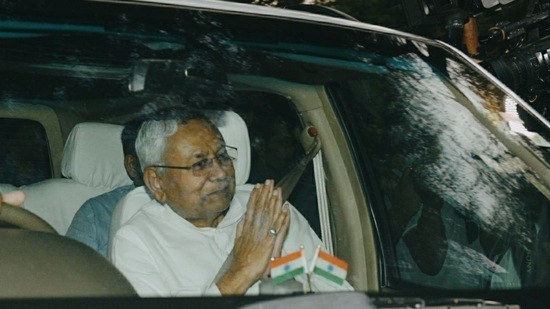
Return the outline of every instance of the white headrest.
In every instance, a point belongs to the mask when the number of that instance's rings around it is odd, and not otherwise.
[[[62,173],[65,177],[70,178],[82,184],[93,187],[114,188],[133,183],[128,176],[124,166],[124,158],[121,139],[121,134],[123,127],[119,125],[96,123],[80,123],[75,126],[71,132],[65,145],[61,166]]]
[[[251,162],[250,145],[249,137],[246,123],[239,115],[231,111],[226,111],[218,124],[218,128],[224,139],[226,145],[237,148],[237,159],[235,163],[236,185],[240,185],[245,184],[248,180]]]

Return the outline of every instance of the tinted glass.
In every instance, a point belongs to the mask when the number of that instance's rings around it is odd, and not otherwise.
[[[260,183],[267,179],[273,179],[278,182],[289,173],[296,169],[299,162],[303,157],[304,151],[298,140],[302,128],[291,101],[276,95],[257,92],[246,92],[240,94],[238,99],[239,103],[236,110],[245,120],[249,129],[251,144],[251,171],[248,182],[253,183]],[[321,238],[321,233],[313,168],[313,164],[310,162],[289,197],[289,201],[307,218],[311,226]],[[262,102],[260,106],[257,102]]]
[[[0,178],[2,183],[7,183],[16,186],[26,185],[50,178],[52,175],[48,142],[44,128],[40,123],[31,120],[0,118],[0,142],[3,150],[0,154]]]
[[[383,75],[372,75],[361,80],[333,84],[329,87],[339,111],[346,120],[343,124],[349,132],[365,184],[380,227],[383,251],[385,252],[390,286],[413,285],[449,289],[484,289],[517,288],[548,284],[550,278],[547,262],[549,257],[548,245],[550,220],[547,193],[532,170],[498,138],[482,122],[474,116],[480,106],[490,110],[490,103],[506,101],[504,93],[484,91],[486,82],[478,79],[467,69],[449,59],[444,73],[415,55],[403,55],[386,60],[395,65]],[[460,85],[463,93],[474,92],[469,101],[450,84],[447,75]],[[523,138],[506,129],[504,139],[522,143]],[[546,154],[547,150],[541,147],[534,151]],[[504,107],[491,107],[504,111]]]

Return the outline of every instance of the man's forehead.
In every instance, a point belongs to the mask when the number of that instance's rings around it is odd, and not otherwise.
[[[215,125],[207,121],[199,119],[194,119],[184,124],[180,124],[178,127],[178,131],[183,131],[187,134],[194,135],[211,135],[218,139],[224,140],[218,129]]]
[[[217,128],[209,123],[201,120],[193,120],[185,124],[180,124],[177,131],[168,142],[173,144],[172,147],[175,147],[189,154],[199,152],[203,152],[216,151],[225,144],[222,136]]]

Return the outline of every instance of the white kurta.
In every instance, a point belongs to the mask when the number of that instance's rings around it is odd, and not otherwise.
[[[129,280],[140,296],[183,296],[222,295],[213,281],[219,270],[233,248],[237,225],[245,213],[248,200],[251,190],[237,190],[227,215],[216,228],[198,228],[178,215],[168,205],[162,205],[155,201],[148,203],[119,230],[114,237],[111,257],[114,264]],[[302,244],[310,264],[317,246],[323,244],[309,225],[307,220],[291,205],[291,222],[289,232],[283,247],[283,255],[298,250]],[[353,290],[347,281],[341,286],[320,277],[312,276],[312,287],[314,291]],[[259,294],[259,281],[247,291],[247,295]]]

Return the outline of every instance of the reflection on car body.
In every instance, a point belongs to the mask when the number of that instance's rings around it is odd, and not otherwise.
[[[0,13],[0,126],[11,133],[0,133],[7,155],[23,149],[36,149],[32,156],[13,156],[0,161],[1,190],[21,188],[29,197],[23,207],[47,221],[62,236],[83,201],[130,182],[115,154],[116,135],[103,134],[85,151],[92,163],[84,163],[76,151],[73,165],[63,150],[74,125],[85,122],[120,125],[139,115],[161,96],[178,96],[205,110],[232,110],[243,118],[250,134],[251,166],[250,183],[269,178],[279,180],[300,160],[309,144],[302,133],[310,126],[317,129],[322,150],[308,165],[289,198],[323,240],[329,251],[349,263],[348,280],[356,290],[369,293],[414,291],[420,293],[503,290],[524,292],[531,288],[548,289],[550,282],[550,225],[549,200],[550,176],[546,138],[550,138],[547,121],[472,61],[447,45],[404,33],[347,20],[300,12],[221,2],[183,1],[132,2],[122,1],[52,1],[55,5],[37,1],[2,1]],[[32,138],[12,138],[25,127]],[[30,179],[24,169],[36,171]]]

